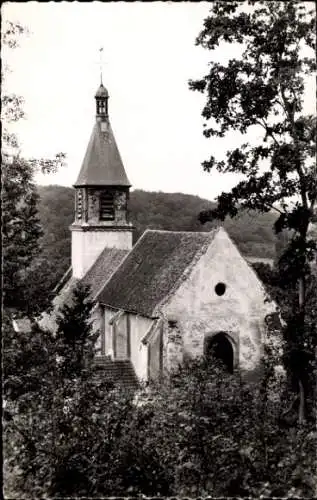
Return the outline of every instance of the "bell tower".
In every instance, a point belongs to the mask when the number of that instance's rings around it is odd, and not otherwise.
[[[110,123],[108,112],[108,105],[109,95],[107,90],[101,83],[95,95],[96,107],[96,120],[77,181],[74,185],[75,191],[75,219],[70,228],[72,235],[72,271],[75,278],[82,278],[105,248],[113,248],[130,250],[132,246],[132,236],[133,228],[128,219],[128,211],[127,206],[130,184],[125,171]]]

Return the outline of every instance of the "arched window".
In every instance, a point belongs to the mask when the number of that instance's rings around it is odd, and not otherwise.
[[[100,195],[100,220],[106,221],[113,220],[114,220],[115,216],[114,203],[114,193],[111,191],[102,191]]]
[[[215,358],[220,360],[225,366],[230,373],[233,373],[234,363],[234,356],[233,347],[231,342],[228,337],[223,331],[211,337],[209,337],[205,340],[204,353],[207,358],[213,359]]]

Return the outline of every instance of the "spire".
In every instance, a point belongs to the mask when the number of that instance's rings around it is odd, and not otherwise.
[[[127,177],[111,126],[108,115],[108,108],[107,103],[109,96],[107,89],[101,83],[95,95],[97,111],[96,116],[96,120],[86,152],[79,175],[74,187],[95,186],[105,186],[130,187],[131,185]]]

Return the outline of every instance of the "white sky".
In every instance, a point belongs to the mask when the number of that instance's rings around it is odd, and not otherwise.
[[[246,141],[234,132],[223,139],[203,138],[201,111],[206,97],[188,89],[188,80],[202,77],[206,72],[211,53],[193,44],[211,7],[207,2],[155,2],[151,3],[99,2],[30,2],[24,3],[8,2],[2,6],[3,20],[18,21],[30,30],[30,36],[21,38],[21,47],[11,52],[8,62],[13,72],[6,77],[9,90],[24,96],[27,119],[20,122],[17,127],[22,153],[27,156],[50,157],[61,151],[67,153],[67,166],[54,175],[38,176],[39,184],[58,184],[69,186],[75,183],[88,142],[94,121],[95,109],[94,94],[99,85],[99,48],[104,47],[103,81],[110,94],[109,105],[110,119],[128,177],[135,189],[195,194],[211,200],[223,190],[229,190],[236,182],[237,176],[203,172],[201,164],[212,153],[221,159],[226,150]],[[218,51],[217,59],[224,60],[234,55],[232,46],[230,52]]]

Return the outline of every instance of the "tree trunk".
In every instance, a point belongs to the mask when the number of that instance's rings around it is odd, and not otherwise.
[[[305,393],[303,384],[301,380],[299,380],[299,416],[298,414],[299,420],[299,424],[302,425],[305,421]]]
[[[305,306],[305,277],[303,276],[302,275],[299,279],[299,288],[298,293],[299,307],[302,321],[304,322]]]
[[[299,279],[299,287],[298,294],[300,322],[299,335],[303,335],[305,326],[305,277],[301,276]],[[299,397],[298,421],[301,426],[305,420],[305,393],[303,383],[301,379],[301,375],[299,373],[298,377]]]

